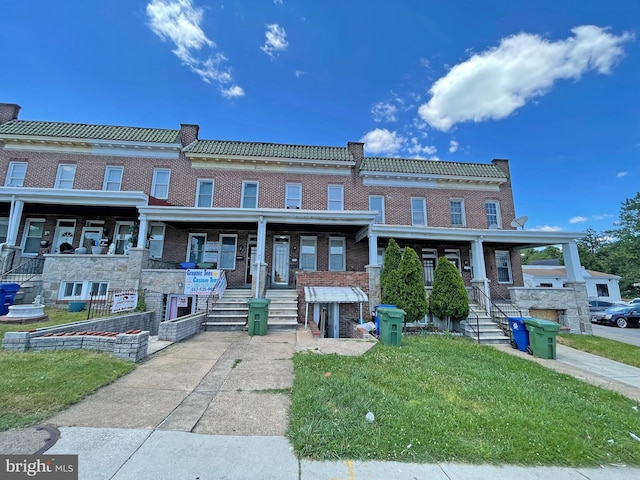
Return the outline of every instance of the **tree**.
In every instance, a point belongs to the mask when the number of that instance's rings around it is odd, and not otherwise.
[[[393,304],[389,298],[390,296],[395,297],[399,287],[399,283],[395,277],[402,258],[402,254],[396,241],[392,238],[391,238],[386,248],[383,266],[381,272],[380,284],[382,292],[382,303]]]
[[[434,273],[434,277],[432,287],[432,292],[429,298],[429,303],[431,311],[439,318],[446,321],[447,329],[451,329],[451,320],[464,320],[469,315],[469,304],[468,295],[461,276],[454,264],[445,257],[440,257]]]
[[[406,312],[405,318],[405,322],[416,322],[422,320],[424,316],[428,313],[428,303],[425,290],[421,263],[419,258],[414,249],[407,247],[404,252],[399,266],[397,270],[397,277],[399,285],[399,295],[394,304]]]
[[[529,248],[531,249],[525,249],[521,251],[521,263],[524,265],[528,265],[537,260],[551,260],[555,259],[559,260],[559,264],[563,266],[563,255],[562,251],[558,248],[554,246],[549,246],[543,249]]]
[[[640,282],[640,241],[640,191],[633,198],[624,200],[619,215],[618,228],[604,233],[614,240],[603,249],[605,254],[608,269],[608,273],[616,274],[622,277],[620,281],[620,289],[623,295],[628,297],[636,295],[638,288],[632,284]]]
[[[585,232],[585,236],[582,238],[576,241],[577,246],[581,263],[586,269],[598,271],[607,271],[608,267],[605,256],[605,252],[607,243],[605,234],[596,232],[595,230],[589,228]]]

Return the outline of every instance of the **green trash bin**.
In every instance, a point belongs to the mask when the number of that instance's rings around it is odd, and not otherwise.
[[[383,345],[397,346],[401,346],[402,328],[406,312],[403,310],[397,308],[387,307],[381,307],[377,309],[377,313],[380,319],[380,327],[379,338]]]
[[[529,340],[534,356],[546,359],[556,359],[556,338],[560,325],[554,322],[546,320],[534,318],[524,318],[524,322],[529,333]]]
[[[270,299],[264,298],[253,298],[248,301],[249,312],[248,317],[248,334],[251,336],[263,336],[267,334],[268,310],[270,302]]]

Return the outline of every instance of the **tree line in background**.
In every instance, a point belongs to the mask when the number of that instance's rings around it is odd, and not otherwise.
[[[581,264],[587,269],[617,275],[621,277],[619,284],[622,296],[627,298],[638,296],[640,288],[633,285],[640,283],[640,191],[634,198],[626,199],[622,204],[616,228],[600,232],[587,228],[585,237],[577,241]],[[550,246],[541,250],[529,249],[521,251],[521,264],[530,264],[535,260],[545,260],[558,259],[563,265],[563,257],[562,252],[558,247]]]

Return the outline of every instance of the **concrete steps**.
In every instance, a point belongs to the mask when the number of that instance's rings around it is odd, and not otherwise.
[[[505,335],[502,329],[493,321],[491,317],[487,316],[485,311],[480,309],[477,305],[470,304],[470,313],[466,320],[459,323],[463,329],[464,335],[469,337],[481,344],[509,344],[510,340],[509,336]]]

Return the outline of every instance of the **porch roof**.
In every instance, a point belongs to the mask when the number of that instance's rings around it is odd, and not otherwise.
[[[368,297],[364,291],[357,287],[304,287],[305,299],[305,303],[363,303],[368,302]]]

